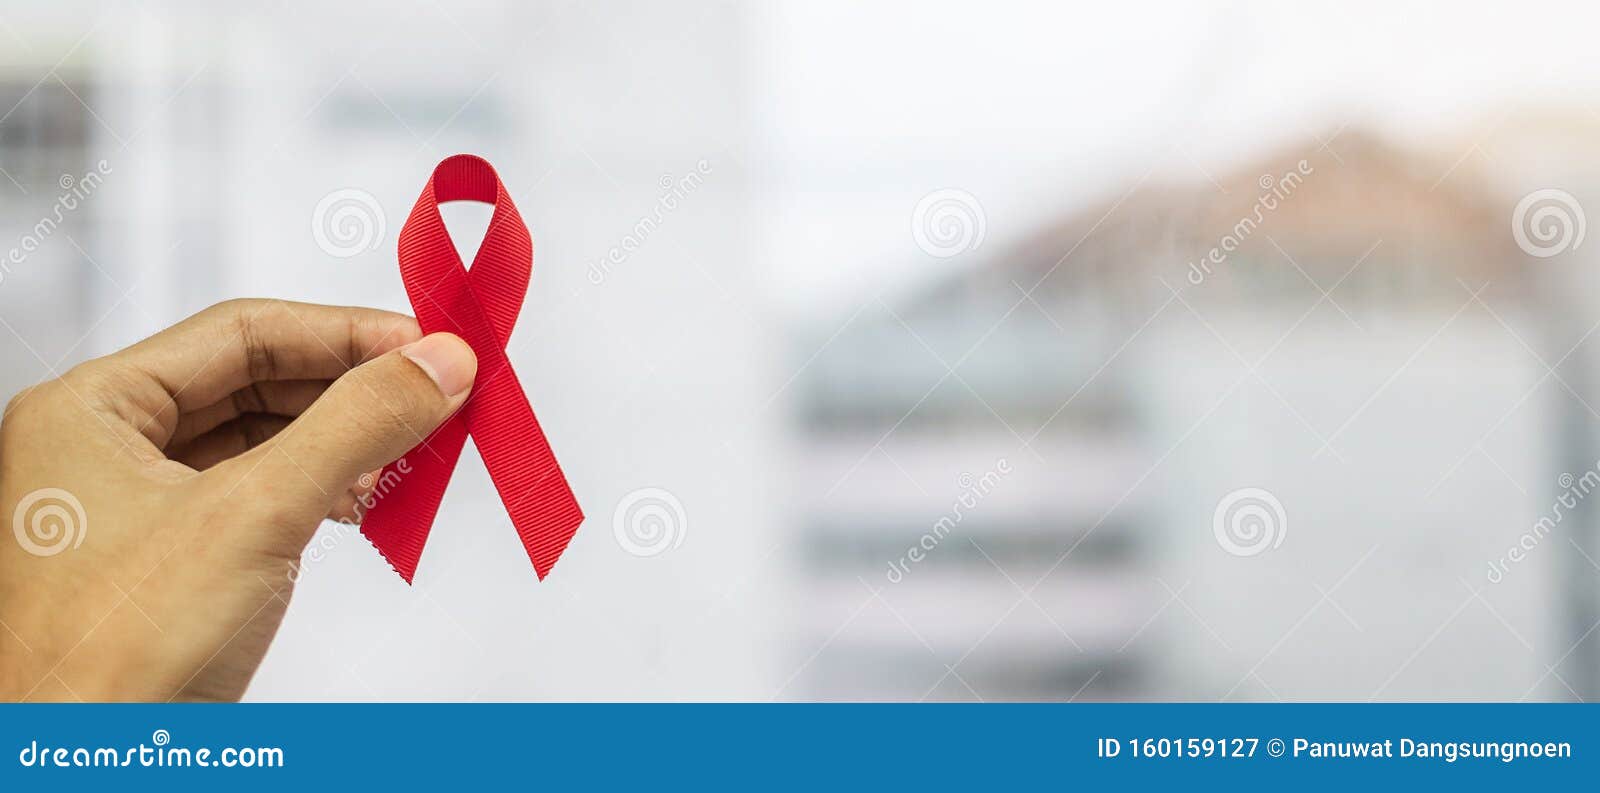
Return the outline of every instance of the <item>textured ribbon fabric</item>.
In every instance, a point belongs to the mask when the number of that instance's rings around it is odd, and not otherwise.
[[[478,375],[466,406],[404,456],[410,471],[401,473],[392,462],[378,481],[396,481],[396,485],[373,505],[362,521],[363,532],[407,583],[411,582],[443,495],[467,436],[471,434],[540,580],[548,574],[584,518],[504,351],[528,287],[532,266],[532,242],[528,230],[489,162],[471,155],[456,155],[439,163],[399,234],[398,255],[402,278],[423,333],[453,332],[468,342],[478,357]],[[494,213],[470,270],[464,267],[439,214],[438,204],[460,200],[493,203]]]

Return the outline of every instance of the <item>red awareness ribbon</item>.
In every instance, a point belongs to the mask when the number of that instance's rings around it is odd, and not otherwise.
[[[452,332],[467,341],[477,355],[478,373],[470,399],[458,412],[402,458],[386,467],[378,481],[397,481],[371,508],[362,521],[362,531],[407,583],[411,582],[442,498],[467,436],[471,434],[540,580],[550,572],[584,517],[530,406],[505,351],[526,292],[532,269],[532,242],[528,230],[490,163],[473,155],[455,155],[438,164],[399,234],[398,256],[401,275],[422,332]],[[494,204],[493,216],[470,270],[465,267],[441,219],[438,204],[461,199]],[[410,469],[402,473],[395,468],[403,461]]]

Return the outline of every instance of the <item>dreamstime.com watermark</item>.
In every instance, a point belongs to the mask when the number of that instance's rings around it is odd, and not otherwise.
[[[1567,514],[1600,485],[1600,460],[1596,465],[1578,477],[1564,472],[1558,476],[1557,483],[1563,490],[1553,501],[1548,514],[1542,517],[1526,532],[1519,536],[1500,558],[1489,561],[1486,577],[1490,584],[1500,584],[1509,572],[1512,565],[1518,564],[1563,522]]]
[[[928,193],[920,199],[914,208],[911,219],[911,232],[918,248],[929,255],[939,258],[950,258],[978,248],[986,236],[987,224],[986,213],[977,198],[970,192],[953,188],[945,188]]]
[[[1227,553],[1241,557],[1252,557],[1281,546],[1286,536],[1287,528],[1287,514],[1281,502],[1268,490],[1253,487],[1238,489],[1228,493],[1219,502],[1213,515],[1213,531],[1216,542]]]
[[[686,536],[687,516],[683,504],[674,494],[663,488],[647,487],[631,491],[620,500],[614,512],[613,521],[614,536],[619,546],[630,554],[640,557],[653,557],[682,545]]]
[[[16,244],[0,262],[0,281],[12,273],[12,266],[23,264],[31,254],[39,249],[64,221],[67,215],[77,209],[98,189],[112,169],[108,162],[102,159],[96,163],[94,168],[78,178],[66,173],[59,178],[58,183],[62,191],[57,197],[50,211],[21,236]]]
[[[16,540],[26,552],[35,556],[48,557],[81,546],[87,534],[88,525],[86,513],[80,501],[69,491],[59,488],[41,488],[28,493],[19,502],[13,514],[13,532]]]
[[[18,752],[19,766],[34,768],[124,768],[128,767],[165,768],[219,767],[226,768],[282,768],[286,764],[282,747],[179,747],[171,745],[171,736],[168,730],[158,729],[152,733],[149,744],[142,742],[129,746],[42,746],[35,739]]]
[[[886,577],[891,584],[899,584],[910,571],[910,566],[923,560],[997,487],[1000,482],[1014,470],[1006,458],[998,458],[993,469],[977,477],[964,472],[957,479],[962,492],[956,498],[949,511],[935,522],[929,531],[923,534],[899,559],[889,562]]]
[[[595,285],[602,285],[614,267],[624,264],[633,253],[640,249],[659,228],[666,218],[678,210],[689,196],[701,188],[713,169],[708,160],[700,159],[693,170],[679,178],[667,173],[660,177],[659,184],[661,192],[650,212],[641,216],[628,232],[597,261],[589,265],[588,280]]]
[[[385,213],[378,199],[367,191],[354,188],[343,188],[324,195],[314,207],[311,219],[311,231],[318,247],[326,254],[339,258],[348,258],[377,249],[383,243],[387,226]]]
[[[1226,262],[1230,254],[1234,251],[1260,227],[1270,213],[1274,211],[1298,189],[1306,177],[1315,172],[1307,160],[1301,159],[1294,168],[1279,177],[1264,173],[1257,182],[1262,191],[1249,212],[1238,220],[1207,253],[1196,262],[1190,262],[1187,279],[1192,285],[1199,286],[1213,271],[1213,266],[1220,266]]]
[[[1514,208],[1511,219],[1511,227],[1514,239],[1523,252],[1538,258],[1548,258],[1579,247],[1586,234],[1586,216],[1580,203],[1572,194],[1560,189],[1549,188],[1534,191],[1525,195]]]
[[[408,460],[402,457],[382,470],[376,478],[371,472],[362,474],[357,483],[362,492],[356,499],[353,517],[341,517],[331,532],[321,533],[307,545],[298,561],[291,562],[286,576],[290,582],[297,582],[306,568],[323,560],[348,537],[359,533],[362,517],[394,490],[413,469]]]

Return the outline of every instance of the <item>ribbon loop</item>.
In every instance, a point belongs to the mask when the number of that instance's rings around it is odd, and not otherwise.
[[[532,237],[490,163],[472,155],[456,155],[439,163],[399,234],[399,263],[403,281],[423,333],[452,332],[464,339],[478,356],[478,375],[467,405],[398,461],[385,468],[385,482],[392,471],[402,479],[364,515],[362,530],[406,582],[411,581],[444,492],[467,436],[471,435],[541,581],[547,575],[584,518],[519,383],[505,350],[528,287],[532,266]],[[470,270],[464,266],[438,211],[439,204],[460,199],[495,204],[494,213]],[[397,470],[403,460],[409,472]]]

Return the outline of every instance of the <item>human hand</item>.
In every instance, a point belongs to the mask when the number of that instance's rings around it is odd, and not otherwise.
[[[281,623],[294,584],[287,572],[324,518],[360,520],[361,477],[404,455],[466,402],[477,368],[469,345],[449,333],[422,337],[414,318],[382,311],[257,300],[222,302],[121,352],[90,361],[16,396],[0,422],[0,520],[12,515],[15,540],[0,537],[0,700],[236,700],[241,696]]]

